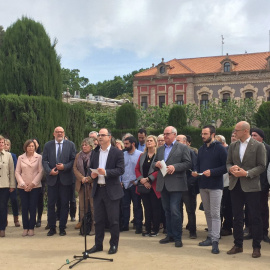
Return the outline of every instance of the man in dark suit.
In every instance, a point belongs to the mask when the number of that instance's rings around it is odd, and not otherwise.
[[[98,171],[92,171],[91,176],[94,181],[93,183],[92,196],[94,201],[95,229],[95,244],[91,249],[87,250],[88,254],[104,250],[103,249],[104,232],[105,228],[106,218],[108,218],[111,236],[110,243],[110,248],[108,254],[114,254],[118,251],[119,235],[119,220],[120,200],[124,194],[119,178],[124,172],[124,167],[125,169],[123,152],[115,147],[111,146],[111,134],[108,129],[102,128],[99,132],[98,136],[99,146],[97,146],[91,155],[90,165],[91,169],[95,169]]]
[[[182,192],[188,190],[186,170],[190,169],[192,165],[189,150],[187,146],[179,143],[176,141],[177,131],[173,126],[167,126],[164,131],[164,135],[165,145],[158,148],[156,156],[154,161],[153,166],[161,169],[162,165],[161,161],[165,160],[167,174],[164,177],[160,170],[157,176],[157,181],[156,190],[161,192],[162,203],[165,213],[166,218],[167,236],[166,238],[160,240],[160,244],[165,244],[171,242],[175,242],[175,247],[182,247],[182,220],[180,208],[180,204],[182,196]]]
[[[56,233],[56,217],[55,206],[57,202],[58,198],[60,198],[61,205],[59,225],[60,232],[59,233],[61,237],[67,234],[65,230],[68,216],[69,206],[69,201],[73,180],[73,174],[72,170],[76,152],[75,146],[73,142],[66,140],[64,140],[65,132],[63,128],[59,126],[55,128],[53,135],[54,135],[55,140],[50,141],[45,144],[43,152],[42,161],[43,167],[46,174],[47,183],[48,187],[48,224],[50,228],[49,232],[46,235],[51,236]]]
[[[262,231],[262,223],[259,208],[260,210],[260,193],[261,189],[260,182],[260,174],[266,169],[266,151],[264,145],[250,137],[250,124],[244,121],[242,121],[236,124],[234,132],[238,140],[230,145],[227,160],[227,169],[229,173],[229,188],[231,191],[231,196],[234,221],[233,222],[233,226],[234,246],[226,253],[230,255],[243,252],[243,209],[245,202],[247,203],[251,222],[253,242],[252,244],[253,248],[252,258],[257,258],[261,256],[260,249],[261,249]]]

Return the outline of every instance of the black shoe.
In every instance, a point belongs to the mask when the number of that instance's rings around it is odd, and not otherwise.
[[[265,235],[263,235],[263,241],[267,243],[270,243],[270,239],[267,234]]]
[[[121,229],[120,227],[120,232],[127,231],[129,231],[129,227],[122,227]]]
[[[214,254],[219,254],[220,253],[218,245],[218,242],[217,241],[213,241],[212,246],[212,251],[210,251]]]
[[[138,229],[136,229],[135,234],[141,234],[142,232],[142,228]]]
[[[95,245],[90,249],[85,251],[89,254],[94,253],[96,252],[103,251],[103,247],[98,247]]]
[[[222,229],[221,228],[220,235],[223,236],[227,236],[232,235],[232,230]]]
[[[74,222],[76,221],[75,217],[71,217],[71,221]]]
[[[118,248],[115,246],[111,246],[108,252],[108,254],[113,254],[117,253]]]
[[[199,243],[199,246],[212,246],[212,241],[210,237],[207,237],[206,240],[203,241]]]
[[[37,227],[41,227],[41,220],[38,220],[36,223],[36,227],[39,228]]]
[[[174,239],[172,237],[166,236],[165,238],[160,240],[159,243],[162,244],[166,244],[172,242],[174,242]]]
[[[56,234],[56,229],[50,229],[48,233],[47,232],[47,236],[54,236],[52,235]]]
[[[45,230],[49,230],[50,228],[49,224],[47,222],[46,228],[45,226]]]
[[[65,236],[66,234],[66,233],[65,229],[60,229],[59,235],[61,236]]]
[[[177,241],[175,241],[175,247],[182,247],[183,245],[181,240]]]
[[[142,236],[146,237],[150,237],[151,235],[151,233],[147,232],[142,232]]]
[[[243,237],[243,240],[251,240],[252,239],[252,235],[250,233],[246,235]]]
[[[196,232],[190,232],[189,237],[191,239],[197,239],[197,236]]]
[[[154,237],[158,236],[158,232],[154,232],[150,233],[151,238],[152,237]]]

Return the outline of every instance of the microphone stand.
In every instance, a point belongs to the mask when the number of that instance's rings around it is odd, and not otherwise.
[[[78,259],[78,261],[73,264],[69,266],[69,269],[73,268],[74,266],[78,264],[84,260],[89,259],[93,259],[109,261],[113,262],[113,259],[109,259],[105,258],[95,257],[89,256],[89,255],[87,251],[87,241],[86,226],[86,222],[84,222],[84,243],[85,247],[84,252],[81,253],[84,254],[79,256],[75,255],[73,257],[74,259]],[[86,193],[87,183],[85,183],[84,185],[83,183],[84,193],[84,217],[86,217],[86,203],[85,205]]]

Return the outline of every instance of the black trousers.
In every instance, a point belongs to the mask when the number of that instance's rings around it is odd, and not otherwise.
[[[104,238],[105,228],[106,219],[108,218],[109,224],[109,228],[111,236],[110,242],[110,246],[114,246],[118,247],[119,239],[119,217],[120,203],[120,199],[116,200],[111,200],[108,196],[106,189],[106,187],[100,187],[98,185],[93,199],[94,203],[95,230],[95,244],[98,248],[103,247],[103,242]]]
[[[141,194],[141,197],[143,202],[145,217],[145,224],[146,232],[151,232],[151,221],[153,221],[153,232],[158,233],[161,220],[161,207],[162,209],[161,199],[158,199],[153,189],[152,188],[149,194]]]
[[[253,248],[261,248],[260,243],[262,239],[262,224],[260,212],[260,192],[244,192],[241,187],[239,179],[236,185],[231,191],[231,195],[233,215],[234,219],[233,222],[233,226],[234,244],[238,247],[243,247],[243,212],[244,204],[247,203],[249,212],[250,222],[250,226],[252,230],[253,243],[252,244]]]
[[[56,213],[55,208],[58,198],[60,198],[61,208],[60,212],[59,227],[61,229],[65,229],[67,221],[69,208],[69,202],[71,185],[64,185],[60,182],[59,178],[54,186],[48,186],[48,223],[50,228],[53,229],[56,227]]]
[[[224,187],[223,192],[221,203],[221,215],[222,229],[229,230],[227,231],[232,231],[233,225],[233,216],[232,209],[231,196],[230,191],[228,187]]]
[[[182,218],[184,216],[183,213],[183,204],[184,203],[186,207],[186,211],[188,216],[188,228],[191,233],[195,233],[196,231],[196,210],[197,200],[196,202],[197,195],[189,191],[186,191],[182,192],[182,198],[183,203],[182,203],[181,204],[182,209],[181,210],[182,214]],[[183,218],[182,219],[183,221]]]

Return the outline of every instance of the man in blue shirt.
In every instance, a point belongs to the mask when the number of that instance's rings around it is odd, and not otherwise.
[[[142,209],[141,200],[140,196],[136,192],[136,186],[137,184],[135,172],[135,168],[139,158],[142,152],[136,149],[135,145],[137,140],[132,136],[125,138],[124,142],[125,150],[124,155],[125,169],[125,173],[121,177],[121,181],[123,188],[124,192],[124,196],[122,199],[122,226],[121,231],[129,231],[130,209],[130,205],[132,200],[133,206],[134,218],[134,222],[136,229],[135,233],[138,234],[142,233],[142,226],[143,214]]]

